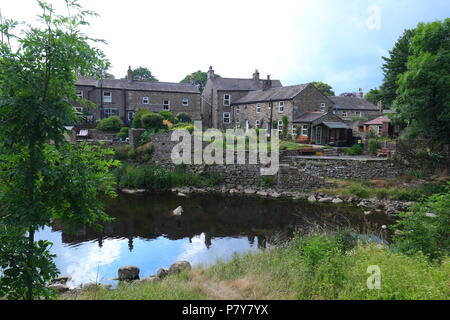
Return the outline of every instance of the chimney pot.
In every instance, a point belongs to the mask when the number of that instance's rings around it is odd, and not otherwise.
[[[214,77],[214,71],[212,67],[213,66],[210,66],[208,71],[207,74],[207,78],[209,79],[213,79]]]
[[[253,80],[258,81],[260,80],[259,74],[260,75],[258,70],[256,69],[254,74],[253,75]]]
[[[127,79],[130,84],[133,80],[133,72],[131,68],[131,66],[129,66],[127,73]]]

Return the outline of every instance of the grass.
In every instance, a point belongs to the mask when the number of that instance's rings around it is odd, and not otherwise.
[[[444,192],[446,187],[445,183],[427,182],[423,182],[409,185],[400,179],[395,179],[375,180],[362,182],[336,179],[329,179],[328,181],[335,184],[336,188],[323,188],[318,191],[335,196],[344,196],[349,197],[354,196],[365,199],[370,198],[385,199],[407,201],[418,201],[427,196]]]
[[[349,241],[348,234],[344,232],[333,235],[317,234],[306,236],[297,236],[288,243],[262,252],[233,257],[229,262],[219,262],[208,268],[199,268],[170,277],[163,281],[123,286],[111,291],[101,289],[95,292],[89,291],[71,299],[173,299],[228,299],[233,296],[242,299],[306,299],[311,300],[344,299],[369,300],[448,299],[448,276],[450,272],[450,261],[448,257],[441,263],[431,263],[425,256],[418,254],[409,256],[395,252],[390,248],[370,243]],[[370,275],[367,271],[368,266],[379,266],[381,273],[381,288],[377,290],[368,289],[367,280]]]

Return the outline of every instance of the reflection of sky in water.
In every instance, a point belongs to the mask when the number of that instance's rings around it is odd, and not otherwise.
[[[236,238],[213,238],[209,249],[205,244],[205,238],[204,233],[191,239],[170,240],[162,236],[152,240],[133,238],[133,249],[130,253],[128,239],[104,239],[101,249],[96,241],[87,241],[72,246],[62,243],[60,231],[52,232],[50,228],[46,228],[37,234],[36,240],[46,239],[53,242],[52,253],[57,255],[55,262],[61,274],[72,276],[71,286],[77,286],[82,283],[88,283],[98,281],[102,283],[116,285],[117,281],[110,280],[117,277],[117,271],[121,266],[134,265],[140,268],[140,277],[145,277],[155,274],[158,269],[162,267],[166,268],[176,261],[184,260],[188,261],[193,265],[210,265],[217,261],[230,259],[235,252],[239,254],[257,250],[257,240],[252,246],[246,237]]]

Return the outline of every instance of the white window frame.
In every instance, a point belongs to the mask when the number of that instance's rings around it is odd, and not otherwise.
[[[320,110],[323,112],[325,112],[326,108],[326,104],[322,102],[320,105]]]
[[[135,112],[133,111],[128,111],[127,114],[127,119],[130,121],[134,118]],[[132,114],[132,117],[130,117],[130,114]]]
[[[226,106],[230,106],[231,104],[231,95],[229,94],[224,94],[223,97],[223,105]]]
[[[76,94],[79,99],[83,99],[84,94],[83,90],[77,90]]]
[[[168,111],[170,111],[170,100],[163,100],[163,110]]]
[[[110,91],[103,91],[103,103],[112,103],[112,92]],[[110,95],[107,95],[108,94]]]
[[[283,130],[283,121],[282,120],[278,120],[278,130],[281,131]]]
[[[224,112],[223,115],[223,123],[226,124],[230,124],[231,122],[231,113],[229,112]],[[228,119],[228,121],[225,120]]]
[[[142,99],[142,104],[149,104],[150,100],[148,96],[144,96]]]
[[[301,127],[301,131],[300,135],[302,136],[306,136],[309,137],[309,125],[302,125]]]
[[[284,103],[285,102],[281,101],[279,103],[279,113],[284,113]]]
[[[342,111],[342,117],[346,118],[347,116],[348,118],[348,112],[346,111]]]
[[[83,112],[83,107],[74,107],[76,115],[77,114],[82,114]]]
[[[355,111],[355,116],[358,117],[362,117],[362,112],[360,111]]]
[[[256,105],[256,113],[261,113],[261,105],[262,104],[258,103]]]
[[[182,101],[182,106],[186,106],[185,107],[189,106],[189,99],[187,98],[183,98]]]
[[[119,115],[119,109],[117,108],[112,108],[106,107],[108,108],[103,108],[103,110],[104,118],[108,118],[112,116]],[[107,111],[108,109],[108,113]],[[112,112],[113,111],[115,112]]]

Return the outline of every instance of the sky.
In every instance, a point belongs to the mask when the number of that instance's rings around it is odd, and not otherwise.
[[[187,75],[198,70],[207,71],[210,65],[221,77],[250,78],[256,68],[264,79],[269,73],[272,79],[279,79],[285,86],[317,81],[325,82],[331,85],[337,94],[344,92],[356,92],[360,87],[365,92],[380,85],[383,78],[381,67],[383,60],[405,29],[412,28],[420,22],[429,22],[450,17],[450,0],[269,0],[189,0],[79,0],[82,7],[96,12],[101,16],[90,20],[91,25],[84,30],[89,36],[106,40],[107,44],[100,46],[112,64],[111,73],[119,78],[124,77],[128,66],[134,68],[141,66],[148,67],[160,81],[179,82]],[[35,0],[0,0],[0,8],[4,17],[22,21],[37,23],[35,16],[40,12]],[[64,0],[47,0],[59,8],[64,9]]]

